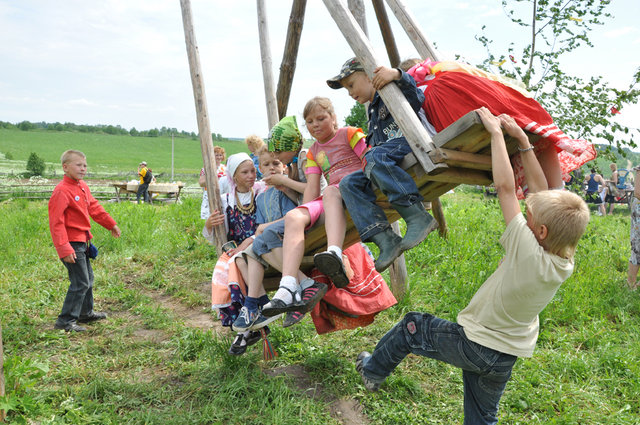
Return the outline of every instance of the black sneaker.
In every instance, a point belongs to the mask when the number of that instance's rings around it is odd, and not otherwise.
[[[341,258],[333,251],[326,251],[314,255],[314,264],[319,271],[329,277],[337,288],[343,288],[347,286],[349,282],[344,265]]]
[[[235,338],[228,352],[231,355],[241,355],[245,353],[248,346],[250,346],[258,342],[261,338],[261,331],[250,331],[246,336],[242,333],[238,333]],[[270,332],[269,328],[265,326],[264,328],[267,336]]]
[[[75,322],[66,324],[63,325],[56,322],[54,326],[54,329],[60,330],[64,330],[66,332],[83,332],[87,330],[86,328],[78,325]]]
[[[376,383],[367,378],[364,374],[362,361],[366,358],[371,357],[371,355],[369,352],[363,351],[357,357],[355,365],[356,369],[361,376],[364,385],[367,390],[374,392],[379,390],[381,383]]]
[[[77,321],[77,322],[82,323],[88,323],[101,320],[105,320],[107,318],[107,314],[103,312],[93,312],[89,315],[85,316],[80,316]]]

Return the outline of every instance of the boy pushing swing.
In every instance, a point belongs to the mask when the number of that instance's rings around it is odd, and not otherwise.
[[[589,209],[580,197],[568,191],[547,189],[546,180],[527,137],[510,116],[495,117],[485,107],[477,110],[487,130],[491,135],[491,149],[493,178],[506,226],[500,241],[505,250],[505,256],[495,272],[481,286],[465,309],[457,315],[457,324],[426,313],[410,312],[379,341],[373,353],[361,352],[356,359],[356,370],[361,374],[365,387],[371,391],[377,391],[382,383],[408,354],[412,353],[446,362],[462,369],[464,386],[464,424],[497,424],[498,404],[511,375],[512,368],[518,357],[531,357],[537,341],[539,326],[538,315],[552,299],[559,287],[573,272],[575,248],[589,221]],[[517,197],[513,173],[501,129],[501,124],[508,134],[516,138],[531,195],[526,198],[526,217],[522,214]]]

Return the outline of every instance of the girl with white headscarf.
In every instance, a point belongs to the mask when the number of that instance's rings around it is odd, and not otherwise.
[[[231,326],[244,302],[245,285],[241,275],[234,261],[234,256],[238,254],[251,245],[257,225],[256,216],[255,198],[265,190],[265,182],[256,181],[256,169],[249,155],[245,153],[239,153],[230,156],[227,161],[227,180],[229,191],[221,197],[222,205],[221,211],[215,211],[208,216],[203,229],[203,236],[213,243],[213,226],[225,224],[227,239],[236,243],[237,247],[228,250],[220,256],[216,264],[212,278],[212,308],[217,309],[223,326]],[[230,350],[230,354],[242,354],[250,343],[256,342],[259,338],[259,332],[248,332],[238,333]]]

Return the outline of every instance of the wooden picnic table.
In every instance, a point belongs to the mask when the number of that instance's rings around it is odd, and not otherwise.
[[[184,184],[180,182],[176,183],[150,183],[148,189],[150,202],[153,203],[153,194],[165,194],[169,196],[175,196],[175,202],[179,201],[181,192]],[[118,202],[122,201],[121,196],[122,194],[128,201],[130,194],[137,194],[139,183],[126,182],[122,183],[114,183],[112,184],[116,192],[116,198]]]

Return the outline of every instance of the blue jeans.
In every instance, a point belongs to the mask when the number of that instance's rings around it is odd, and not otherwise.
[[[275,248],[283,247],[283,240],[285,224],[284,219],[268,226],[263,232],[254,239],[252,246],[254,254],[260,257],[264,254],[271,252]]]
[[[85,242],[71,242],[71,246],[74,248],[76,256],[76,263],[71,263],[63,262],[68,271],[70,283],[63,305],[62,310],[56,322],[59,325],[65,326],[76,322],[78,318],[90,315],[93,311],[93,294],[92,290],[93,286],[94,276],[90,260],[87,256],[88,244]]]
[[[341,195],[362,240],[366,241],[376,234],[389,228],[390,226],[382,208],[375,204],[376,196],[374,192],[372,183],[376,185],[388,199],[392,206],[410,206],[423,200],[414,181],[409,174],[400,167],[403,158],[412,151],[404,137],[391,140],[371,148],[365,155],[365,162],[364,172],[355,172],[343,178],[339,185]]]
[[[512,369],[518,357],[488,348],[467,339],[463,329],[459,324],[435,317],[429,314],[410,312],[379,341],[372,355],[363,362],[363,370],[366,377],[374,382],[380,383],[384,381],[407,355],[411,353],[439,360],[462,369],[464,386],[464,424],[496,424],[499,401],[510,378]]]

